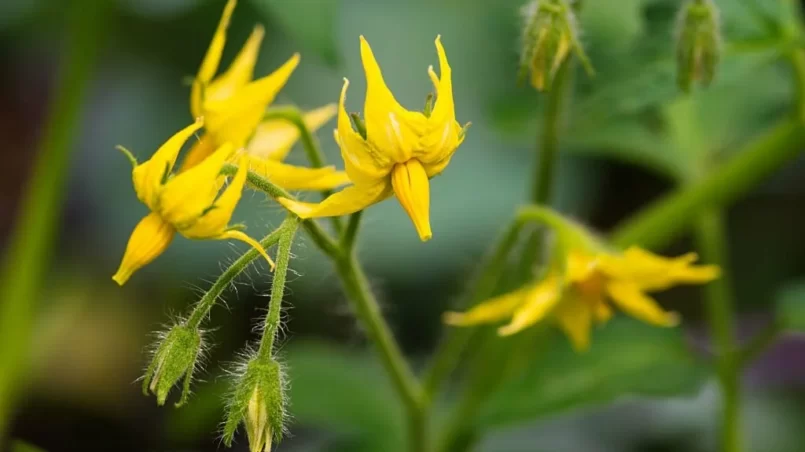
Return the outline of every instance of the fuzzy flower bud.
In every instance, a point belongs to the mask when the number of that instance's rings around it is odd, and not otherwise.
[[[682,7],[678,15],[677,46],[676,52],[677,62],[677,79],[680,89],[689,92],[694,82],[698,82],[705,86],[710,85],[720,58],[721,44],[718,9],[712,0],[688,0]]]
[[[273,359],[256,356],[252,358],[236,372],[236,378],[227,409],[223,435],[224,444],[230,446],[239,425],[243,422],[249,441],[251,452],[269,452],[274,441],[281,441],[285,417],[285,381],[281,365]]]
[[[147,396],[149,392],[156,395],[158,404],[163,406],[172,387],[184,376],[184,381],[182,395],[176,406],[180,406],[185,403],[189,395],[189,388],[193,372],[197,365],[202,349],[202,343],[201,334],[198,329],[179,324],[173,327],[166,333],[161,333],[159,342],[153,354],[153,358],[147,370],[143,380],[143,392]]]
[[[578,56],[588,73],[592,73],[592,68],[578,41],[578,29],[574,13],[565,0],[533,0],[522,8],[524,23],[522,38],[519,78],[524,79],[530,71],[530,82],[539,91],[550,89],[550,85],[558,70],[572,51]]]

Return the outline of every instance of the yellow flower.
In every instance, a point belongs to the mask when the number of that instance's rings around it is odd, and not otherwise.
[[[230,143],[236,148],[245,147],[249,168],[286,189],[330,189],[350,181],[345,173],[336,171],[333,167],[321,168],[305,168],[281,163],[299,137],[297,129],[291,124],[279,119],[263,121],[265,111],[285,84],[301,59],[297,53],[272,74],[253,81],[253,74],[264,33],[263,26],[257,25],[248,40],[227,70],[216,77],[226,38],[227,29],[237,0],[229,0],[226,6],[212,41],[192,86],[190,104],[193,117],[205,117],[206,133],[189,152],[182,165],[182,170],[188,169],[202,161],[224,143]],[[303,115],[304,122],[311,131],[315,131],[335,115],[336,105],[330,104]]]
[[[605,323],[612,315],[612,305],[616,306],[631,316],[648,323],[667,327],[676,326],[680,320],[676,313],[664,311],[646,292],[661,291],[680,284],[704,284],[718,277],[720,268],[712,265],[692,266],[697,258],[695,252],[674,258],[665,258],[636,247],[632,247],[621,253],[615,254],[602,252],[593,254],[575,251],[569,253],[565,265],[563,282],[559,271],[552,271],[542,280],[480,304],[464,313],[447,312],[444,317],[446,323],[461,326],[495,322],[511,318],[508,324],[497,329],[500,335],[513,335],[549,316],[566,333],[577,350],[586,350],[589,346],[589,339],[592,322]]]
[[[184,143],[203,126],[203,120],[198,119],[195,123],[178,132],[160,147],[148,161],[138,165],[133,157],[129,155],[135,165],[132,173],[134,188],[138,197],[151,211],[135,228],[130,238],[120,266],[113,278],[119,285],[123,285],[135,271],[151,262],[169,246],[176,232],[190,239],[236,239],[247,243],[259,251],[273,268],[273,263],[259,243],[239,230],[227,225],[240,198],[247,175],[247,166],[241,157],[241,165],[229,186],[222,191],[219,176],[222,167],[236,152],[231,144],[225,144],[197,165],[177,175],[171,174],[179,153]]]
[[[395,194],[413,222],[422,241],[432,238],[429,216],[429,179],[441,173],[464,138],[464,129],[456,122],[452,91],[451,70],[439,37],[435,41],[438,54],[441,76],[437,76],[431,65],[427,71],[435,87],[437,99],[428,115],[407,110],[398,103],[386,85],[371,49],[365,39],[361,36],[361,53],[367,84],[364,112],[365,118],[365,135],[355,131],[345,108],[346,93],[349,83],[345,78],[341,94],[338,115],[338,127],[335,134],[347,172],[354,185],[348,187],[317,204],[298,202],[283,198],[278,201],[301,218],[339,216],[356,212]]]

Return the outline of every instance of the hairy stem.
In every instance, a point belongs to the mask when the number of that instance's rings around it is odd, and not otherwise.
[[[723,212],[716,210],[710,210],[701,215],[696,223],[695,234],[704,262],[721,266],[722,276],[704,287],[709,315],[710,328],[716,347],[716,359],[718,375],[722,394],[721,452],[741,452],[740,419],[740,385],[741,369],[738,365],[735,332],[735,319],[731,283],[729,279],[728,248],[726,241],[726,230]]]
[[[270,358],[273,351],[275,340],[280,323],[281,309],[284,293],[287,272],[290,260],[292,243],[297,229],[298,221],[293,215],[290,214],[280,229],[280,233],[277,254],[277,261],[273,279],[269,303],[269,311],[265,320],[265,324],[258,351],[258,356],[265,358]]]
[[[2,266],[0,277],[0,344],[0,368],[4,369],[0,374],[0,444],[4,441],[6,430],[15,399],[21,394],[17,388],[26,370],[29,341],[39,290],[46,285],[43,281],[60,221],[61,208],[69,165],[69,158],[78,119],[97,54],[103,42],[104,17],[108,1],[92,0],[69,6],[67,18],[67,45],[63,54],[59,75],[31,176],[19,206],[19,211]]]
[[[196,304],[186,321],[186,325],[192,328],[198,328],[204,320],[208,317],[211,310],[222,293],[234,280],[239,275],[256,259],[260,257],[260,253],[254,249],[250,249],[242,255],[225,270]],[[275,244],[280,238],[283,231],[283,225],[260,240],[260,245],[265,249],[267,249]]]

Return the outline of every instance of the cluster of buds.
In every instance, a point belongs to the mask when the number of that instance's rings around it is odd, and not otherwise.
[[[525,5],[522,10],[524,21],[522,40],[519,79],[523,79],[530,74],[530,82],[536,89],[541,91],[550,89],[551,84],[558,70],[566,60],[571,51],[575,53],[587,71],[592,74],[592,67],[578,40],[579,34],[575,16],[572,8],[566,0],[534,0]]]
[[[143,392],[146,396],[149,392],[155,395],[160,406],[164,404],[170,391],[180,379],[184,378],[182,395],[176,406],[181,406],[187,401],[190,391],[191,376],[198,366],[203,350],[203,344],[201,332],[197,329],[180,323],[174,326],[166,333],[160,333],[158,341],[153,353],[153,358],[143,379]]]
[[[677,45],[676,53],[677,63],[677,79],[680,89],[689,92],[694,82],[698,82],[705,86],[709,85],[714,77],[715,71],[720,58],[721,44],[718,9],[712,0],[688,0],[681,8],[678,16]]]
[[[286,403],[284,394],[285,378],[281,365],[275,359],[254,355],[235,373],[234,387],[229,399],[223,433],[223,440],[226,446],[230,447],[235,434],[240,424],[244,425],[248,437],[251,452],[270,452],[272,442],[281,440],[286,413],[285,409]]]

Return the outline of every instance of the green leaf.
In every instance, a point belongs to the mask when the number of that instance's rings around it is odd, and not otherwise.
[[[45,452],[43,449],[21,440],[14,440],[11,445],[10,450],[12,452]]]
[[[805,279],[788,284],[778,292],[775,302],[775,312],[776,320],[784,329],[799,332],[805,332]]]
[[[478,419],[479,428],[497,427],[529,421],[534,419],[593,405],[600,405],[627,397],[669,397],[692,393],[700,387],[709,369],[692,355],[686,346],[681,329],[664,329],[648,326],[628,319],[615,319],[594,334],[591,349],[585,353],[576,354],[566,345],[549,347],[541,358],[534,360],[520,378],[503,387],[490,401]]]
[[[280,25],[287,34],[301,45],[304,50],[315,52],[329,65],[334,66],[339,62],[339,55],[336,47],[335,22],[337,15],[337,5],[336,0],[310,0],[298,1],[276,0],[252,0],[257,9],[267,15]]]

